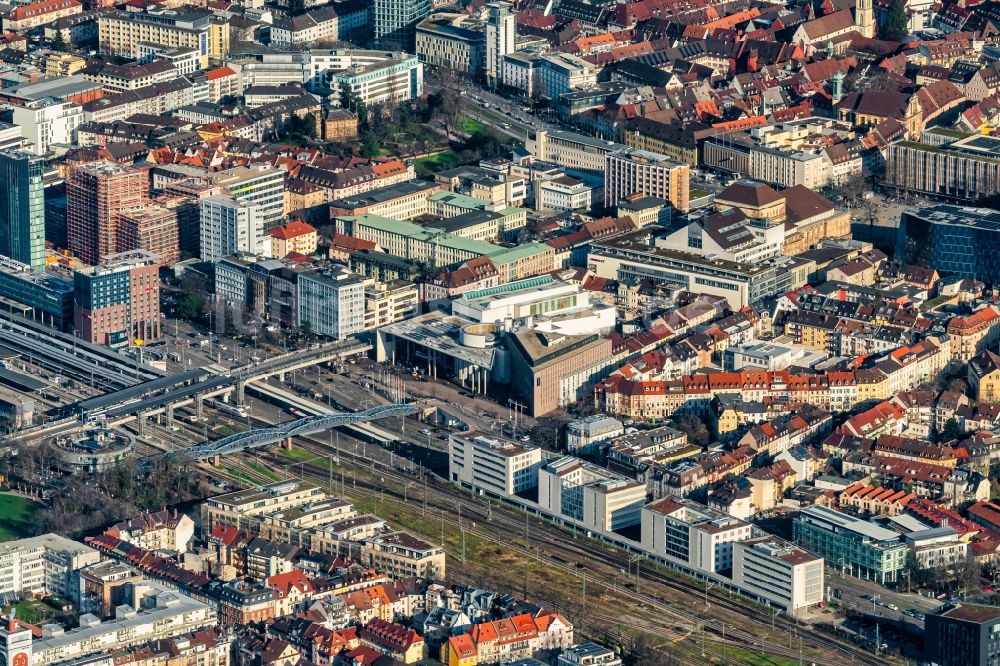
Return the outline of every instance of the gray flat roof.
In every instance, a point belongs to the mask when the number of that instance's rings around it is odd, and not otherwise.
[[[210,374],[208,370],[201,368],[198,369],[158,378],[98,397],[77,402],[77,408],[82,411],[97,409],[117,404],[123,401],[144,396],[150,392],[170,388],[191,381],[196,381]]]
[[[826,523],[841,530],[851,532],[878,541],[898,541],[900,537],[899,533],[879,526],[871,522],[850,516],[841,512],[822,506],[811,506],[802,510],[801,514],[810,518],[813,522]]]
[[[382,327],[380,331],[394,336],[450,357],[456,358],[479,367],[492,369],[494,362],[494,349],[466,347],[458,342],[457,335],[462,327],[474,323],[439,311],[435,311],[414,318]]]
[[[0,368],[0,382],[17,389],[24,391],[33,392],[46,388],[49,385],[22,373]]]

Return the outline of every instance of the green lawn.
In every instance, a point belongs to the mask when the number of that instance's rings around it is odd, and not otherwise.
[[[464,115],[460,115],[458,119],[459,128],[464,132],[470,135],[475,134],[475,133],[486,129],[486,125],[479,121]]]
[[[235,428],[230,426],[224,425],[220,425],[213,428],[214,432],[215,432],[223,437],[227,437],[242,432],[246,429],[244,428]]]
[[[926,311],[931,310],[949,301],[953,300],[955,296],[941,295],[922,303],[919,309],[922,311]]]
[[[6,541],[33,535],[35,522],[35,514],[40,505],[20,496],[0,494],[0,541]]]
[[[414,167],[417,168],[421,166],[425,166],[431,169],[444,170],[452,168],[458,165],[459,161],[458,154],[453,150],[447,149],[433,155],[417,158],[414,162]]]
[[[11,608],[15,609],[17,618],[32,624],[40,624],[53,615],[55,611],[50,607],[39,600],[35,599],[23,600],[12,607],[7,607],[5,609],[8,613]]]
[[[248,462],[246,465],[249,469],[262,476],[272,481],[276,482],[280,480],[280,477],[273,471],[261,464]]]
[[[293,465],[298,462],[312,462],[317,466],[328,469],[333,465],[330,458],[317,458],[318,453],[294,446],[291,450],[279,447],[276,452],[281,456],[292,460],[289,464]]]

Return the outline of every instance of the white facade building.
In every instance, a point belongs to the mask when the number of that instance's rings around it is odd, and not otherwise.
[[[539,95],[556,102],[563,93],[595,86],[597,82],[597,66],[582,58],[569,54],[560,53],[542,56],[540,64],[539,79]]]
[[[486,29],[486,50],[485,73],[487,85],[494,88],[501,83],[502,75],[502,64],[505,55],[514,51],[516,47],[515,22],[516,18],[513,6],[510,2],[490,2],[487,6],[488,17]]]
[[[747,593],[793,613],[799,609],[814,607],[823,601],[825,592],[824,575],[824,560],[793,545],[779,541],[773,537],[761,537],[733,544],[733,582]]]
[[[539,199],[537,203],[540,210],[561,212],[590,209],[592,205],[592,189],[579,180],[566,176],[543,181],[537,184]]]
[[[640,522],[642,509],[646,499],[646,488],[632,479],[571,456],[565,456],[544,464],[539,470],[538,484],[539,488],[538,503],[545,512],[577,522],[586,529],[603,533],[630,527]]]
[[[529,444],[525,445],[484,433],[473,432],[459,435],[451,435],[449,439],[449,475],[452,482],[501,496],[508,497],[538,485],[538,471],[542,458],[540,448]]]
[[[226,256],[239,253],[260,254],[265,244],[263,208],[257,205],[241,202],[230,196],[216,196],[203,199],[200,203],[200,255],[203,261],[216,262]]]
[[[501,82],[504,87],[513,89],[522,92],[525,98],[531,99],[538,94],[541,65],[541,57],[533,54],[515,52],[504,55],[501,64]]]
[[[216,613],[211,607],[176,590],[169,589],[159,582],[145,580],[139,583],[132,583],[130,603],[117,606],[115,618],[105,621],[87,613],[80,617],[80,626],[69,631],[57,630],[33,642],[30,664],[38,666],[60,663],[100,652],[110,652],[152,641],[182,635],[202,628],[214,626],[217,622]]]
[[[32,594],[72,596],[73,573],[82,568],[100,561],[100,553],[88,546],[55,534],[47,534],[41,536],[0,543],[0,593],[16,593],[27,592]]]
[[[30,144],[26,147],[36,155],[42,155],[48,152],[53,144],[67,144],[74,143],[77,129],[84,121],[83,109],[75,104],[47,99],[27,102],[24,106],[13,106],[12,122],[21,128],[21,136]]]
[[[641,540],[642,546],[646,551],[669,560],[706,572],[715,573],[731,569],[733,565],[733,543],[751,538],[752,526],[727,514],[692,501],[668,497],[649,504],[642,509]]]
[[[284,219],[284,191],[285,171],[277,168],[255,165],[251,167],[237,167],[219,172],[215,175],[216,182],[224,186],[235,199],[241,203],[252,204],[260,208],[266,226]],[[263,235],[263,227],[256,236],[261,247],[252,251],[269,256],[270,240]]]
[[[298,319],[301,326],[308,323],[313,333],[339,340],[363,332],[365,315],[365,281],[363,277],[342,268],[338,270],[324,271],[311,271],[299,274],[297,284],[298,293],[297,297]]]

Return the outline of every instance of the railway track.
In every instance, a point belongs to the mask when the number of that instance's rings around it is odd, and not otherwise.
[[[523,556],[545,558],[546,564],[585,580],[594,589],[624,593],[635,602],[649,606],[690,630],[698,626],[721,641],[722,628],[713,624],[710,614],[713,607],[753,620],[762,626],[773,626],[773,631],[762,637],[739,627],[727,628],[725,640],[775,656],[798,659],[801,652],[794,647],[795,638],[801,636],[806,646],[821,648],[845,658],[844,662],[877,665],[887,662],[852,644],[843,642],[742,599],[732,598],[717,591],[704,591],[648,565],[640,574],[647,591],[620,589],[608,581],[616,571],[623,571],[632,564],[629,554],[583,537],[574,539],[570,534],[552,524],[534,525],[534,549],[519,542],[524,536],[531,540],[531,522],[525,515],[498,503],[485,504],[436,476],[433,484],[420,485],[415,475],[400,473],[382,461],[356,455],[343,447],[338,448],[312,437],[297,438],[299,446],[320,456],[335,454],[341,460],[366,469],[396,483],[413,485],[428,509],[441,514],[445,524],[516,551]],[[375,499],[389,496],[392,501],[413,505],[415,499],[413,494],[355,479],[351,486],[353,492]],[[691,599],[708,597],[710,605],[701,613],[693,613],[669,602],[648,589],[658,585]],[[312,462],[299,462],[301,473],[317,483],[325,484],[330,471]],[[287,467],[288,462],[267,451],[259,455],[260,460]],[[569,552],[579,557],[578,566],[566,562],[565,557]],[[777,645],[777,638],[789,637],[789,646]],[[669,626],[666,622],[654,627],[661,634]]]
[[[641,583],[637,589],[611,582],[619,572],[630,570],[634,560],[627,552],[586,537],[579,537],[549,522],[534,521],[524,512],[492,500],[484,501],[434,475],[401,472],[389,462],[389,452],[369,445],[366,455],[359,455],[343,444],[337,445],[314,436],[295,437],[297,446],[316,455],[317,459],[333,457],[351,466],[370,471],[377,477],[403,485],[403,490],[355,478],[351,480],[350,493],[375,500],[388,500],[412,509],[422,506],[449,526],[512,550],[524,557],[543,559],[547,565],[578,578],[592,589],[627,596],[634,603],[663,614],[663,621],[630,621],[631,626],[678,642],[691,639],[740,648],[796,661],[802,656],[797,644],[825,650],[843,659],[825,662],[879,665],[888,662],[853,644],[842,641],[741,598],[733,598],[719,590],[705,590],[666,573],[648,563],[641,571]],[[313,461],[294,461],[260,448],[252,454],[239,454],[245,462],[262,462],[276,469],[299,468],[302,477],[324,486],[330,479],[330,469]],[[712,612],[713,608],[750,620],[762,627],[772,626],[772,630],[760,636],[728,622],[724,631]],[[274,481],[242,463],[234,480],[266,483]],[[672,592],[691,602],[682,606],[665,598]],[[265,425],[271,423],[256,416],[251,419]],[[617,616],[607,615],[605,619],[619,621]],[[350,443],[349,433],[340,437]],[[701,612],[691,612],[694,607],[704,608]]]

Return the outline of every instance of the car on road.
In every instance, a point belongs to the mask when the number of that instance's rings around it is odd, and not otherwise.
[[[899,611],[899,607],[892,603],[890,603],[885,605],[887,609],[894,611]]]

